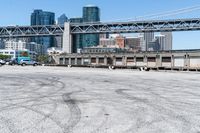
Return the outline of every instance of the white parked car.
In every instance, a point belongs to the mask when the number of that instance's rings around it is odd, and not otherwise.
[[[0,59],[0,65],[5,65],[6,62],[4,60]]]

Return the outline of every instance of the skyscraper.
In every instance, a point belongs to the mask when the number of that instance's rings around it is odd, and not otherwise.
[[[148,51],[149,46],[149,42],[153,41],[154,37],[154,32],[145,32],[144,34],[144,38],[146,47],[146,51]]]
[[[156,35],[155,38],[157,41],[159,45],[161,51],[165,50],[166,40],[166,39],[165,35]]]
[[[55,36],[54,39],[54,47],[62,49],[60,48],[62,48],[63,38],[62,36]],[[65,22],[68,22],[68,19],[66,15],[64,14],[62,14],[59,18],[58,16],[57,23],[58,25],[62,25],[63,26]]]
[[[83,22],[91,23],[95,22],[99,22],[100,20],[100,9],[96,6],[89,5],[84,7],[83,8]],[[97,46],[99,43],[99,35],[97,34],[87,34],[83,35],[83,45],[82,43],[83,48],[86,47]]]
[[[54,13],[40,10],[34,10],[34,11],[31,15],[31,25],[53,25],[55,22],[55,15]],[[47,48],[54,46],[53,44],[54,40],[53,37],[35,37],[31,39],[33,40],[32,41],[37,43],[40,44],[44,45],[44,46],[46,52]]]
[[[148,48],[148,51],[160,51],[160,48],[159,39],[154,39],[153,41],[149,42],[148,46],[149,44]]]
[[[72,48],[74,54],[75,53],[78,51],[78,50],[83,48],[82,41],[83,41],[82,38],[83,40],[83,35],[81,34],[77,34],[73,35],[73,41],[72,39],[73,46],[73,50]],[[70,22],[73,23],[82,23],[83,21],[83,19],[79,17],[75,18],[70,18]]]
[[[56,24],[60,25],[64,25],[64,23],[68,21],[68,19],[66,15],[64,14],[63,14],[59,17],[58,18],[58,22],[57,20],[58,23]]]
[[[138,37],[126,37],[125,40],[125,46],[128,50],[133,51],[140,51],[141,49],[140,42],[140,38]]]
[[[154,38],[154,32],[144,32],[146,33],[142,33],[139,35],[145,37],[143,38],[144,40],[144,45],[142,47],[143,52],[144,51],[148,51],[149,47],[149,42],[152,42]]]
[[[163,49],[164,50],[172,50],[172,43],[173,37],[172,36],[172,32],[160,32],[162,33],[160,34],[165,36],[165,45]]]

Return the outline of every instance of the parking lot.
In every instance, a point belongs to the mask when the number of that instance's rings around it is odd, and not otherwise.
[[[84,68],[50,67],[39,66],[35,67],[31,66],[1,66],[0,71],[0,133],[200,133],[200,73],[188,72],[143,72],[131,70],[112,70],[106,69]]]

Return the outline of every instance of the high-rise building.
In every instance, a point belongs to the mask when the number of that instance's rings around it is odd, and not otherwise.
[[[100,9],[96,6],[89,5],[84,7],[83,8],[83,22],[91,23],[95,22],[99,22],[100,20]],[[86,47],[97,46],[99,43],[99,35],[97,34],[87,34],[83,35],[83,45],[82,43],[83,48]]]
[[[165,36],[165,44],[163,48],[163,50],[172,50],[172,43],[173,37],[172,36],[172,32],[160,32],[162,33],[160,34]]]
[[[144,51],[148,51],[149,45],[148,47],[149,42],[153,41],[154,37],[154,32],[144,32],[146,33],[141,33],[140,36],[144,36],[144,45],[143,49]]]
[[[165,50],[166,40],[166,39],[165,35],[156,35],[155,38],[157,40],[161,51]]]
[[[145,51],[146,50],[146,46],[143,34],[139,34],[138,37],[140,39],[140,43],[141,51]]]
[[[0,49],[4,49],[5,48],[5,44],[3,40],[4,39],[0,39]]]
[[[60,25],[64,25],[64,23],[68,21],[68,19],[66,15],[64,14],[62,14],[59,18],[58,16],[57,24]]]
[[[31,25],[53,25],[55,22],[55,15],[54,13],[40,10],[34,10],[34,11],[31,15]],[[45,50],[46,52],[47,48],[54,46],[54,38],[52,37],[35,37],[30,41],[36,42],[36,43],[44,45]]]
[[[70,21],[72,23],[82,23],[83,22],[83,18],[79,17],[74,17],[76,18],[70,18],[69,22]]]
[[[34,11],[31,15],[31,25],[53,25],[55,22],[55,13],[45,11],[41,10],[34,10]]]
[[[102,38],[106,39],[104,38],[108,39],[109,37],[109,33],[104,33],[106,34],[100,34],[99,37],[100,35],[100,39]]]
[[[54,47],[59,48],[59,49],[62,48],[63,38],[62,36],[55,36],[54,39]],[[62,14],[59,18],[58,16],[57,24],[60,25],[64,25],[65,22],[68,22],[68,19],[66,15],[64,14]]]
[[[126,49],[129,49],[129,51],[140,51],[141,49],[140,42],[140,38],[138,37],[126,37],[125,40],[125,45]]]
[[[158,41],[160,40],[157,39],[152,40],[154,41],[149,42],[148,51],[160,51],[160,46]]]
[[[76,53],[78,51],[80,51],[78,50],[83,48],[82,44],[82,40],[83,36],[82,34],[75,34],[77,35],[73,35],[73,41],[72,39],[73,47],[73,53]],[[83,19],[79,17],[75,18],[70,18],[69,22],[70,21],[72,23],[82,23],[83,21]]]
[[[109,48],[116,47],[115,42],[115,38],[100,38],[100,45],[98,46],[102,47],[106,47]]]

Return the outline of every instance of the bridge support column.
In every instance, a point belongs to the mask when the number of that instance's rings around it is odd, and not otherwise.
[[[70,22],[66,22],[64,25],[63,41],[63,51],[66,53],[72,53],[72,36],[70,32]]]

